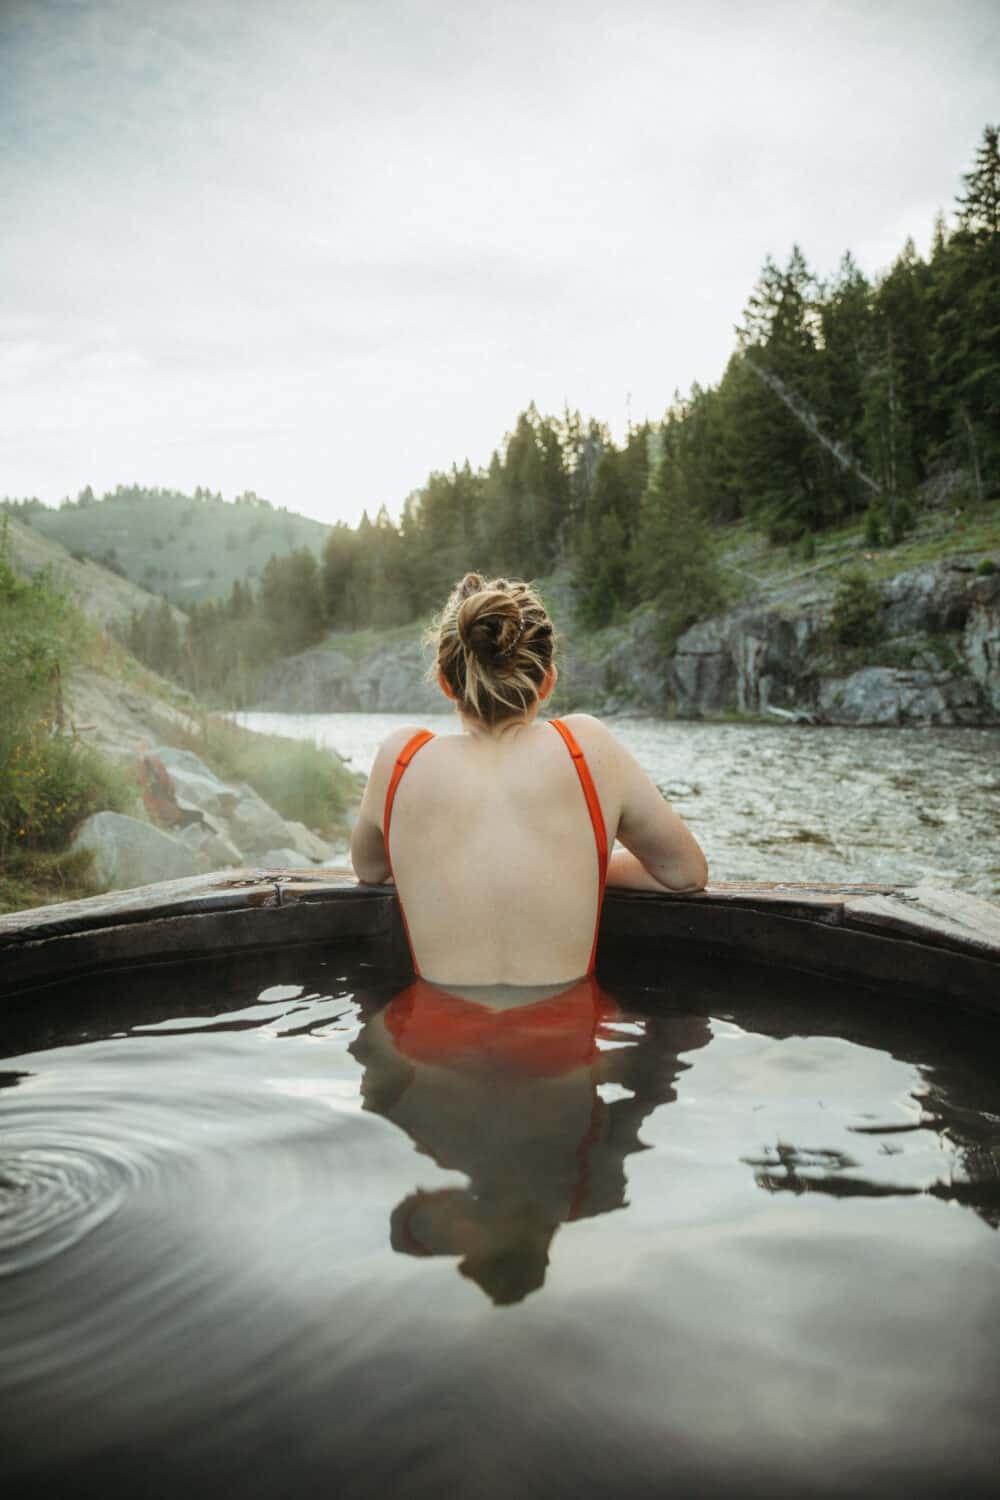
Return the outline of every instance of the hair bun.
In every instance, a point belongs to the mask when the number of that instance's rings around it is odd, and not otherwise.
[[[478,574],[468,574],[460,586],[461,599],[456,618],[458,632],[464,648],[486,664],[511,655],[523,633],[522,613],[518,602],[506,589],[505,580],[499,580],[491,587],[486,587]]]

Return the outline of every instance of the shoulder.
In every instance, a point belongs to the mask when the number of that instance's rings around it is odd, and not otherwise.
[[[576,712],[558,716],[577,740],[585,753],[590,749],[608,751],[618,743],[611,731],[602,721],[590,714],[581,712]]]
[[[377,753],[380,756],[391,753],[394,757],[416,736],[427,732],[422,725],[413,724],[402,726],[392,731],[382,742]]]
[[[393,765],[401,753],[414,737],[425,732],[420,725],[406,725],[394,730],[382,741],[376,753],[369,778],[369,783],[388,780]]]
[[[607,725],[593,715],[580,712],[559,716],[578,744],[592,770],[600,776],[617,775],[621,749],[620,743]]]

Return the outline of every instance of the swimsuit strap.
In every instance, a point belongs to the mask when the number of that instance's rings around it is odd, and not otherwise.
[[[550,723],[562,738],[573,760],[584,795],[594,832],[598,862],[599,883],[597,916],[588,972],[592,972],[594,967],[601,910],[608,866],[608,840],[599,798],[583,751],[568,726],[561,719],[551,719]]]
[[[420,730],[410,738],[400,751],[395,762],[386,793],[383,818],[383,836],[387,860],[391,877],[395,880],[393,873],[389,842],[390,825],[393,806],[399,783],[405,771],[418,751],[434,737],[432,731]],[[411,954],[414,971],[419,974],[408,925],[397,886],[397,900]]]

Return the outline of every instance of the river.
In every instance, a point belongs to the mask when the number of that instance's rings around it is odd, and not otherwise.
[[[776,725],[725,724],[621,717],[608,723],[693,829],[707,853],[713,881],[884,882],[911,884],[924,881],[998,899],[1000,892],[1000,729],[861,729]],[[250,728],[311,740],[334,749],[367,775],[378,744],[391,729],[413,722],[412,716],[356,713],[314,714],[246,713],[236,717]],[[437,733],[456,733],[455,715],[424,715],[420,722]]]

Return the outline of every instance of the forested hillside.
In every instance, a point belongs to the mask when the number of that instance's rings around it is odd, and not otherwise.
[[[247,498],[237,510],[200,491],[193,500],[129,491],[25,516],[43,529],[77,525],[79,546],[100,546],[140,581],[190,608],[186,638],[161,613],[133,621],[130,647],[195,690],[240,702],[262,663],[306,649],[330,632],[400,626],[427,614],[466,569],[539,578],[558,571],[571,577],[578,623],[593,629],[614,623],[640,604],[655,607],[665,648],[689,625],[732,601],[732,581],[718,564],[718,541],[737,524],[754,528],[809,563],[819,537],[852,526],[870,550],[896,547],[927,511],[981,518],[1000,500],[1000,140],[996,126],[987,126],[950,219],[940,218],[926,259],[908,242],[886,272],[871,282],[847,252],[832,275],[816,271],[797,247],[783,265],[766,261],[736,329],[736,346],[719,385],[675,395],[661,422],[633,425],[619,444],[600,421],[571,412],[548,416],[529,404],[483,470],[462,463],[432,474],[405,502],[398,526],[386,511],[326,530],[321,558],[314,533],[304,543],[295,527],[320,527]],[[96,545],[90,523],[99,516],[117,519]],[[241,571],[245,534],[253,542],[254,565]],[[205,517],[212,519],[213,541],[203,541]]]
[[[236,580],[257,579],[271,556],[305,548],[320,556],[329,530],[321,523],[277,507],[251,493],[230,502],[200,487],[191,495],[133,485],[120,487],[98,499],[88,487],[55,510],[36,501],[6,502],[7,509],[77,555],[93,559],[153,593],[162,594],[179,607],[226,595]]]

